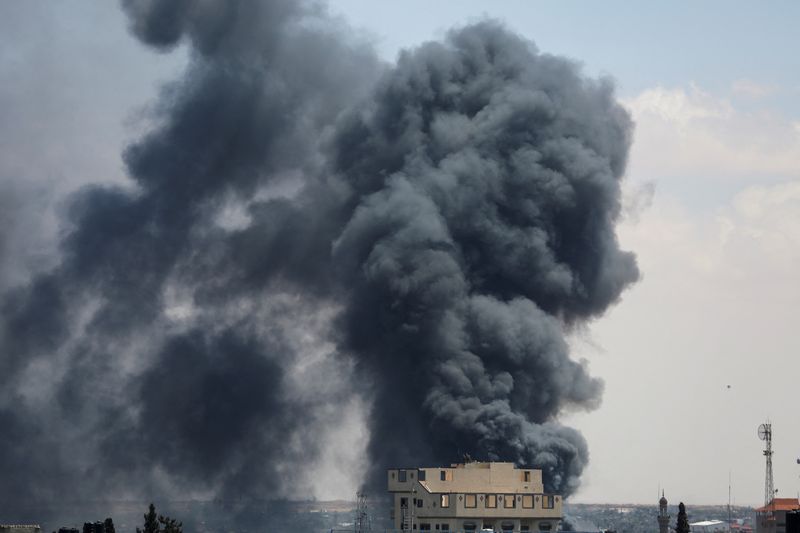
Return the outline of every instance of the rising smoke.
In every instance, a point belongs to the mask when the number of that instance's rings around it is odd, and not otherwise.
[[[564,408],[593,408],[599,404],[603,384],[570,356],[564,333],[603,313],[639,275],[633,255],[619,250],[614,230],[631,131],[630,118],[615,101],[610,81],[586,79],[572,61],[538,53],[532,44],[492,21],[452,31],[445,39],[402,53],[394,65],[383,64],[319,3],[290,0],[184,0],[169,2],[124,0],[133,33],[145,43],[164,51],[185,42],[192,61],[181,79],[165,88],[155,109],[158,125],[124,152],[130,184],[86,188],[72,198],[59,266],[4,295],[0,309],[0,469],[10,481],[0,485],[2,500],[56,498],[80,478],[82,490],[124,495],[159,491],[230,496],[281,497],[295,481],[292,469],[319,456],[325,430],[339,423],[338,407],[356,395],[366,401],[370,468],[366,482],[380,491],[386,466],[449,463],[466,454],[544,468],[546,490],[573,493],[589,456],[581,434],[556,422]],[[322,362],[302,373],[309,357]]]

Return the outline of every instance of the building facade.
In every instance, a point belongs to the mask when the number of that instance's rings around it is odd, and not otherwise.
[[[756,533],[786,533],[786,516],[789,511],[800,509],[800,501],[795,498],[774,498],[768,505],[755,509],[756,519]]]
[[[473,462],[445,467],[394,469],[388,470],[388,488],[393,501],[392,517],[395,529],[405,531],[472,531],[489,530],[498,532],[557,531],[562,517],[562,496],[544,492],[542,471],[538,469],[517,469],[513,463],[495,462]]]

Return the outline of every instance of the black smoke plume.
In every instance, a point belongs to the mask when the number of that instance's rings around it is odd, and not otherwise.
[[[572,61],[538,53],[533,44],[490,21],[451,31],[446,39],[403,52],[394,65],[383,64],[319,3],[290,0],[178,0],[170,2],[124,0],[134,35],[160,51],[187,45],[192,59],[182,78],[166,87],[154,109],[157,125],[123,153],[130,184],[86,188],[72,199],[58,267],[5,294],[0,311],[0,472],[0,500],[62,498],[66,490],[107,495],[166,493],[270,497],[286,495],[297,483],[296,470],[319,456],[326,431],[340,422],[339,408],[356,394],[367,403],[369,484],[381,491],[386,466],[449,463],[465,455],[544,468],[546,489],[571,494],[589,457],[582,435],[556,421],[563,409],[597,407],[603,386],[569,355],[564,333],[603,313],[639,275],[633,255],[619,249],[614,230],[631,131],[630,118],[616,102],[610,81],[587,79]]]

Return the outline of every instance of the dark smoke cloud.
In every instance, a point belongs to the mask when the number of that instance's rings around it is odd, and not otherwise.
[[[134,35],[160,50],[188,42],[192,58],[185,77],[165,88],[158,105],[159,125],[124,152],[131,184],[86,188],[73,198],[59,266],[6,294],[0,308],[0,419],[13,433],[0,444],[0,468],[16,481],[0,487],[1,499],[55,497],[78,478],[81,492],[115,494],[183,493],[267,497],[285,495],[297,484],[296,471],[319,456],[325,433],[342,419],[336,407],[356,393],[368,402],[369,462],[368,484],[381,491],[387,465],[452,462],[463,454],[544,468],[546,489],[572,493],[589,456],[581,434],[556,422],[563,409],[597,407],[603,385],[569,355],[564,333],[602,313],[638,275],[633,255],[619,250],[614,230],[632,125],[607,80],[587,80],[570,61],[538,53],[532,44],[491,21],[452,31],[445,40],[402,53],[396,65],[383,65],[318,3],[290,1],[123,1]],[[44,487],[25,477],[25,470],[48,480]],[[307,375],[302,370],[315,356],[319,362]],[[312,333],[313,347],[298,340]]]

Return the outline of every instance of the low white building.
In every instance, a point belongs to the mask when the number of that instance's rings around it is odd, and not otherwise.
[[[691,533],[730,533],[730,527],[728,523],[718,520],[707,520],[691,523],[689,524]]]

